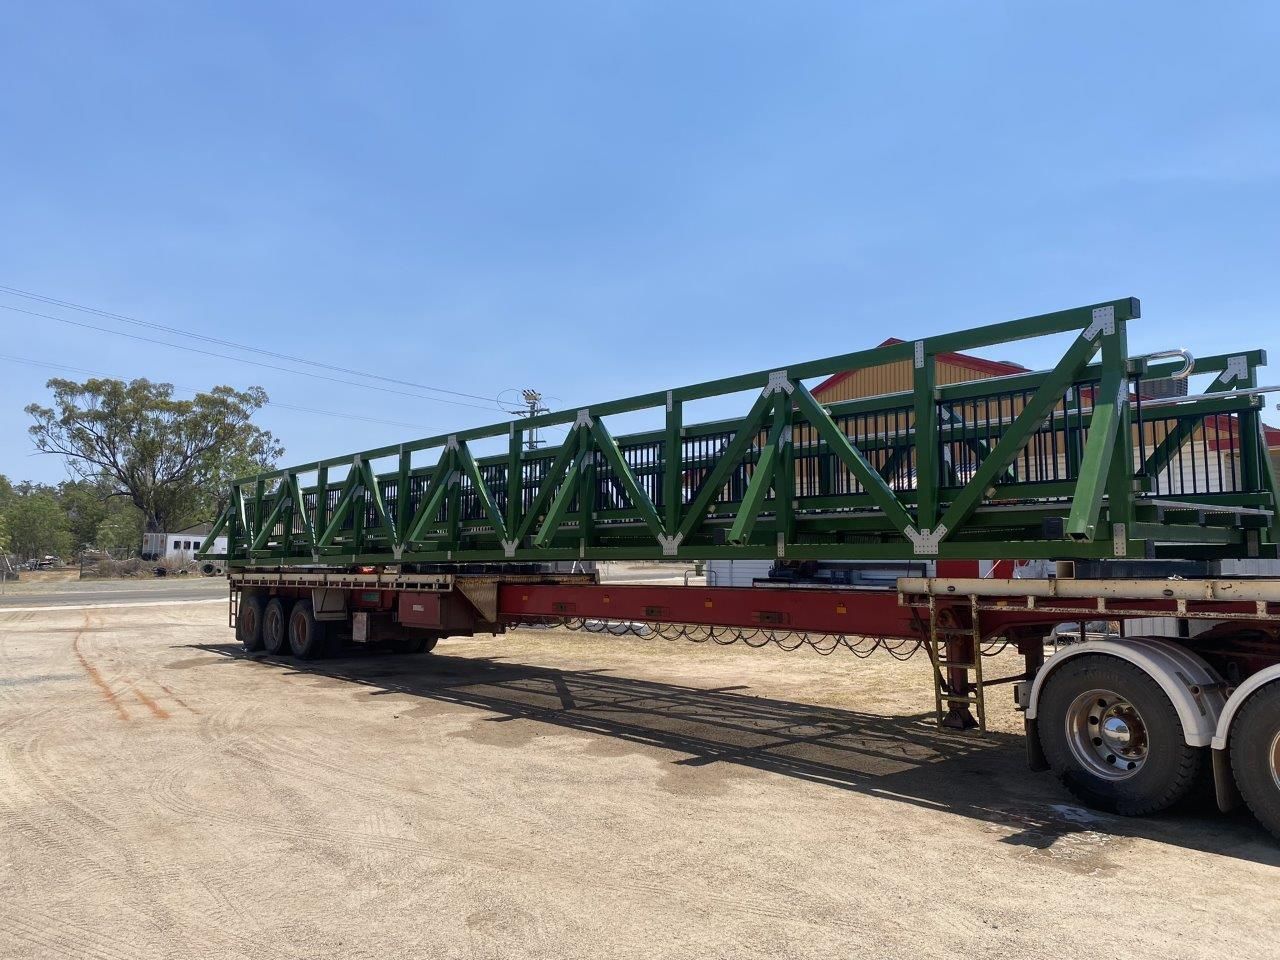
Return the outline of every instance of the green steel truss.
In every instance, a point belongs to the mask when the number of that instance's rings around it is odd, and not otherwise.
[[[1277,556],[1277,489],[1259,417],[1260,398],[1239,389],[1253,387],[1266,355],[1258,351],[1198,359],[1195,373],[1217,375],[1202,394],[1177,402],[1150,398],[1182,363],[1128,357],[1126,327],[1140,313],[1137,299],[1122,299],[464,431],[273,471],[235,481],[205,550],[225,530],[231,566],[497,562],[563,559],[766,558],[814,559],[1228,557]],[[1053,369],[937,387],[934,371],[940,355],[1050,335],[1077,334]],[[816,398],[804,381],[903,360],[912,365],[914,390],[829,404]],[[746,393],[750,407],[741,419],[686,425],[682,412],[690,402]],[[647,409],[662,429],[614,437],[609,419]],[[526,449],[526,432],[556,426],[568,432],[560,446]],[[504,439],[506,453],[476,457],[471,447]]]

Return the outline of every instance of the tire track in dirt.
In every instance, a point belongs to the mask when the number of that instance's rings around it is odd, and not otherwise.
[[[88,628],[90,619],[89,613],[86,609],[83,613],[83,621],[80,629],[76,632],[72,645],[75,656],[85,674],[98,689],[106,703],[112,707],[120,720],[128,722],[130,718],[125,708],[109,685],[108,685],[97,667],[90,663],[80,648],[84,630]]]
[[[371,851],[399,857],[414,856],[460,871],[481,865],[503,873],[536,874],[539,884],[571,892],[578,883],[573,869],[555,860],[555,847],[516,839],[506,833],[491,831],[467,816],[445,817],[440,809],[432,809],[432,819],[468,838],[465,847],[452,850],[411,837],[371,834],[341,826],[320,825],[310,818],[292,823],[274,817],[256,817],[249,825],[243,818],[210,809],[188,795],[179,782],[191,768],[214,761],[218,754],[250,765],[273,777],[301,778],[360,800],[396,806],[385,794],[344,787],[318,775],[308,761],[295,764],[260,756],[261,744],[243,733],[174,762],[152,782],[150,795],[163,807],[186,818],[203,820],[231,828],[250,829],[283,839]],[[832,920],[812,921],[780,907],[748,903],[698,887],[682,897],[683,909],[708,917],[728,913],[757,918],[771,923],[830,930]],[[629,865],[617,864],[629,879],[623,882],[594,878],[600,896],[668,899],[679,892],[670,883],[637,879],[648,873],[640,859]],[[296,809],[285,803],[273,804],[269,809]],[[855,929],[853,922],[840,922],[835,925]],[[395,891],[387,891],[386,897],[395,897]],[[788,899],[783,890],[780,903]]]
[[[24,909],[23,915],[0,914],[0,931],[15,941],[51,950],[44,956],[59,957],[78,957],[90,960],[138,960],[146,956],[135,946],[125,945],[124,950],[113,943],[103,943],[101,932],[72,926],[64,917],[56,919]]]

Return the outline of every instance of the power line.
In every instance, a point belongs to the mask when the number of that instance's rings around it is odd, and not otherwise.
[[[308,413],[356,420],[384,425],[424,430],[429,428],[422,425],[325,410],[267,400],[266,405],[278,408]],[[86,374],[122,383],[129,383],[125,378],[110,375],[84,368],[4,354],[0,354],[0,360],[26,365]],[[206,392],[200,389],[188,386],[173,384],[175,388],[196,393]]]
[[[281,366],[160,340],[71,319],[32,311],[6,304],[0,304],[0,308],[14,312],[125,338],[208,356],[306,377],[423,400],[479,409],[494,412],[494,407],[437,397],[428,397],[390,388],[356,382]]]
[[[0,284],[0,291],[16,296],[38,301],[176,335],[305,365],[428,391],[466,398],[494,402],[493,398],[418,383],[278,352],[252,345],[210,336],[192,331],[140,319]]]

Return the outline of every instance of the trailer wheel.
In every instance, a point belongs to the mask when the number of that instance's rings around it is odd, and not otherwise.
[[[263,643],[267,653],[274,655],[285,655],[289,653],[286,629],[288,618],[287,601],[280,597],[274,597],[267,603],[263,617],[263,627],[262,631]]]
[[[1044,752],[1054,773],[1073,794],[1088,805],[1126,816],[1144,815],[1166,809],[1184,797],[1194,785],[1203,762],[1203,750],[1186,745],[1183,728],[1172,703],[1153,678],[1134,665],[1106,655],[1080,655],[1057,668],[1047,680],[1040,699],[1038,730]]]
[[[263,625],[264,599],[259,593],[242,593],[239,600],[236,616],[236,637],[242,644],[246,652],[255,652],[263,648]]]
[[[302,599],[295,604],[288,622],[288,642],[294,656],[304,660],[316,659],[324,655],[326,648],[326,637],[325,624],[317,621],[314,616],[312,604],[309,599]]]
[[[423,654],[430,653],[435,647],[439,639],[438,635],[432,634],[430,635],[413,636],[398,638],[393,645],[394,652],[401,654]]]
[[[1237,785],[1249,808],[1266,829],[1280,839],[1280,683],[1270,683],[1249,697],[1241,707],[1231,728],[1231,763]]]

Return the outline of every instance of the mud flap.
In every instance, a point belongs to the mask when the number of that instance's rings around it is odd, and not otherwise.
[[[1030,718],[1024,718],[1024,726],[1028,768],[1035,772],[1047,771],[1050,767],[1042,747],[1038,734],[1038,720]]]
[[[1211,749],[1212,765],[1216,804],[1221,812],[1228,813],[1240,807],[1243,801],[1238,789],[1230,764],[1230,758],[1227,749]]]

